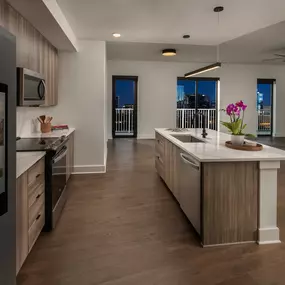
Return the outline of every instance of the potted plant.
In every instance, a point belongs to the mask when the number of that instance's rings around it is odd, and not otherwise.
[[[231,122],[227,122],[221,121],[221,124],[227,128],[231,133],[231,141],[233,145],[243,145],[245,136],[249,136],[254,137],[254,135],[250,134],[245,134],[244,131],[247,125],[248,124],[244,124],[244,114],[247,107],[248,106],[244,104],[242,100],[240,100],[240,101],[234,104],[229,104],[226,109],[227,110],[224,110],[229,117]]]

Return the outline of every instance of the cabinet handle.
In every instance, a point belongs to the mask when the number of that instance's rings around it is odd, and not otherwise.
[[[183,161],[188,164],[194,168],[196,168],[198,171],[200,167],[198,167],[200,166],[191,161],[189,157],[188,157],[182,153],[180,153],[180,155]]]
[[[40,198],[41,194],[38,194],[36,197],[36,199]]]
[[[39,214],[36,219],[37,221],[41,216],[41,214]]]
[[[38,174],[37,173],[36,178],[38,178],[42,175],[40,174]]]

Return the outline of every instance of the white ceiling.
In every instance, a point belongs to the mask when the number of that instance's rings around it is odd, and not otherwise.
[[[233,39],[285,20],[285,0],[79,0],[57,0],[66,17],[75,33],[78,38],[112,41],[151,43],[188,44],[195,45],[216,45]],[[225,11],[220,14],[220,24],[218,27],[218,19],[217,14],[213,12],[213,6],[222,5],[225,7]],[[115,39],[111,36],[113,32],[119,32],[123,36],[119,39]],[[189,33],[192,37],[188,40],[182,39],[182,34]]]
[[[157,43],[147,43],[113,42],[107,42],[107,56],[108,60],[127,60],[150,61],[156,61],[179,62],[192,62],[207,63],[211,62],[216,61],[216,46],[196,45],[186,45],[168,44],[166,48],[175,48],[177,51],[177,55],[173,57],[165,57],[161,55],[161,51],[165,48],[165,44]]]
[[[215,62],[217,59],[216,46],[167,44],[147,43],[111,42],[107,42],[107,57],[111,60],[131,60],[164,61],[187,62],[195,62],[206,63]],[[278,53],[285,54],[285,37],[283,36],[285,33],[285,21],[279,23],[251,33],[227,42],[220,45],[220,59],[222,62],[233,63],[260,63],[265,64],[264,59],[275,58],[274,53]],[[161,50],[165,48],[175,48],[178,54],[174,57],[165,57],[161,55]],[[267,64],[284,64],[284,61],[271,61]]]

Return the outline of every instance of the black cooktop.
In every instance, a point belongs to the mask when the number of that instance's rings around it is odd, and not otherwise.
[[[22,138],[18,140],[17,139],[16,146],[17,151],[43,151],[48,150],[50,149],[52,144],[58,140],[58,138]]]

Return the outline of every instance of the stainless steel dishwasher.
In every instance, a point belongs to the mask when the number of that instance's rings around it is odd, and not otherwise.
[[[179,188],[180,192],[180,206],[187,217],[199,235],[201,232],[201,167],[200,162],[188,154],[184,153],[180,153],[181,160],[180,179],[180,184]]]

